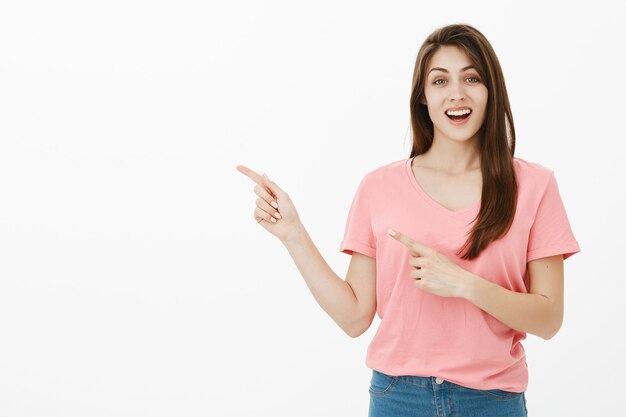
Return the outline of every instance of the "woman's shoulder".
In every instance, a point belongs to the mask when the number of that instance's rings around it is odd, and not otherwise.
[[[531,196],[539,196],[543,195],[548,186],[554,179],[554,170],[537,162],[533,162],[519,157],[514,157],[514,166],[516,174],[516,178],[518,185],[518,189],[521,195],[524,195],[526,199],[532,199]]]
[[[373,167],[367,167],[361,170],[362,174],[355,174],[360,178],[358,187],[360,191],[367,190],[366,193],[377,193],[394,187],[401,184],[406,181],[409,159],[409,158],[399,160],[395,160],[391,162],[387,162]]]
[[[366,171],[365,175],[363,176],[363,180],[372,184],[382,185],[389,184],[394,181],[403,180],[406,174],[407,166],[410,158],[403,158],[405,159],[396,160],[379,165]]]
[[[514,157],[513,160],[514,166],[518,179],[528,179],[533,180],[550,177],[553,173],[553,169],[550,168],[537,162],[529,161],[523,158],[518,157]]]
[[[400,170],[404,168],[410,158],[405,158],[403,159],[395,160],[391,162],[387,162],[381,165],[379,165],[371,169],[368,173],[368,175],[375,175],[385,173],[391,171],[395,171]]]

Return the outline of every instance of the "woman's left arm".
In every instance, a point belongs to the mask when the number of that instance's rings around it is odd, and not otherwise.
[[[399,242],[406,246],[410,253],[409,263],[411,267],[409,274],[417,288],[444,297],[455,297],[464,298],[510,327],[521,332],[530,333],[547,340],[553,337],[561,327],[563,316],[563,289],[564,283],[563,254],[532,260],[527,265],[530,281],[529,294],[512,291],[479,276],[459,266],[443,254],[414,240],[401,232],[390,229],[389,234]]]
[[[530,276],[530,286],[529,293],[521,293],[512,291],[472,273],[467,271],[470,284],[465,293],[464,298],[513,329],[523,332],[533,334],[547,340],[553,337],[561,327],[563,319],[564,301],[564,279],[563,256],[557,255],[528,262],[528,272]]]

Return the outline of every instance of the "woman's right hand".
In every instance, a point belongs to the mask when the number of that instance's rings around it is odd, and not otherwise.
[[[237,165],[236,169],[251,179],[257,184],[252,191],[259,197],[256,201],[257,206],[254,210],[254,219],[269,232],[277,237],[283,242],[285,242],[300,233],[303,227],[295,207],[292,202],[288,194],[266,176],[262,176],[250,169],[242,165]],[[277,208],[273,207],[272,202],[277,204]],[[275,217],[276,212],[279,214],[280,218]],[[274,218],[275,222],[270,219]]]

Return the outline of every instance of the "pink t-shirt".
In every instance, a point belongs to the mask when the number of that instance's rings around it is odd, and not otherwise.
[[[498,389],[514,392],[525,392],[528,382],[528,371],[522,342],[527,334],[514,330],[465,299],[439,296],[417,289],[409,275],[409,253],[406,247],[387,234],[387,229],[392,228],[444,254],[463,268],[512,291],[528,293],[527,263],[535,259],[562,254],[565,260],[581,250],[572,232],[553,171],[543,166],[515,157],[514,164],[518,185],[518,202],[514,221],[508,233],[499,240],[491,242],[478,257],[470,261],[462,259],[455,254],[463,244],[480,207],[480,202],[456,211],[449,210],[430,198],[416,180],[411,167],[413,157],[382,166],[366,174],[360,183],[352,202],[340,251],[349,255],[355,251],[376,259],[376,281],[377,313],[381,322],[367,350],[366,367],[391,375],[436,376],[460,385],[479,390]]]

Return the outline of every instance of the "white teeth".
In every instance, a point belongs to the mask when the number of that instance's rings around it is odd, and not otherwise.
[[[465,110],[455,111],[447,111],[446,114],[450,115],[459,116],[471,113],[471,110],[469,109],[463,109]]]

